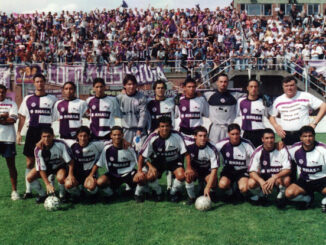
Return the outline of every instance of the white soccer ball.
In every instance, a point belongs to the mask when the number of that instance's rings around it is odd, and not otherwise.
[[[195,204],[195,208],[200,211],[205,211],[209,210],[212,206],[212,203],[209,197],[203,196],[201,196],[197,198]]]
[[[58,197],[54,196],[48,196],[45,201],[44,204],[45,209],[48,211],[54,211],[59,209],[60,205],[60,201]]]

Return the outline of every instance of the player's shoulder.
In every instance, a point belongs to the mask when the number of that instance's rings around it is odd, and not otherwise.
[[[290,146],[288,146],[288,150],[292,151],[296,151],[298,149],[302,147],[302,143],[301,142],[297,142],[295,143]]]
[[[325,152],[326,150],[326,144],[322,142],[316,141],[316,147],[323,149]]]
[[[2,101],[0,101],[0,104],[10,105],[13,106],[17,106],[16,102],[10,99],[7,98]]]
[[[255,149],[252,155],[252,157],[256,157],[261,154],[261,153],[263,150],[263,145],[261,145],[256,148]]]
[[[250,140],[240,137],[242,138],[240,140],[242,144],[249,146],[255,149],[255,148]]]
[[[222,139],[215,144],[215,147],[218,149],[220,149],[225,145],[229,143],[229,138],[225,138],[223,139]]]
[[[50,100],[53,100],[51,101],[56,102],[58,100],[56,96],[52,94],[47,94],[46,97],[47,98]]]
[[[96,97],[94,96],[90,96],[86,99],[86,103],[88,103]]]
[[[214,153],[218,153],[218,151],[215,145],[210,142],[207,142],[206,147],[208,149],[214,152]]]
[[[70,148],[67,143],[63,140],[59,139],[54,139],[53,141],[54,145],[61,147]]]

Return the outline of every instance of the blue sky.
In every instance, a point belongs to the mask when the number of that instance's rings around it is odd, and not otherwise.
[[[41,11],[45,11],[58,12],[62,10],[80,10],[87,11],[92,10],[96,8],[103,9],[103,8],[110,9],[118,7],[121,5],[122,0],[54,0],[16,0],[12,1],[4,0],[0,0],[0,4],[1,8],[0,11],[4,11],[8,13],[14,12],[21,13],[31,13],[36,10]],[[126,0],[127,4],[132,8],[136,7],[141,8],[146,8],[150,5],[158,8],[186,8],[190,8],[195,6],[195,4],[200,3],[201,8],[209,7],[210,9],[214,9],[218,6],[224,7],[230,4],[231,0],[173,0]]]

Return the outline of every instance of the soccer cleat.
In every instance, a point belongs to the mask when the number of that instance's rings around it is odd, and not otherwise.
[[[260,198],[256,195],[252,196],[249,198],[250,205],[251,204],[255,206],[261,205],[260,204]]]
[[[48,196],[38,196],[35,201],[36,201],[37,204],[41,204],[44,203],[44,202],[47,197]]]
[[[170,195],[170,201],[176,203],[180,201],[180,199],[178,195],[176,194],[172,195]]]
[[[196,199],[194,198],[192,198],[188,197],[188,199],[186,203],[188,205],[193,205],[195,203]]]
[[[276,201],[276,205],[278,209],[284,209],[286,205],[286,199],[284,198],[277,198]]]
[[[134,195],[134,200],[135,198],[136,203],[140,203],[144,202],[144,196],[142,196]]]
[[[297,209],[301,210],[305,210],[311,207],[312,207],[314,200],[314,195],[309,196],[311,197],[310,201],[308,202],[303,201],[301,202],[297,202]]]
[[[27,199],[33,198],[33,197],[32,193],[28,192],[24,193],[24,194],[22,199],[26,200]]]
[[[20,198],[20,197],[17,191],[12,191],[11,195],[11,199],[14,201],[21,199]]]
[[[321,208],[323,213],[326,213],[326,204],[321,204]]]
[[[63,195],[62,197],[59,197],[61,203],[68,203],[69,199],[67,195]]]
[[[159,202],[164,201],[164,193],[158,194],[154,193],[153,195],[154,201]]]

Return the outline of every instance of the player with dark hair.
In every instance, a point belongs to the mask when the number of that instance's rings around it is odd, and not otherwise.
[[[219,188],[225,191],[226,196],[227,194],[227,199],[231,198],[234,191],[232,188],[233,183],[237,183],[239,191],[244,195],[248,190],[248,183],[249,175],[247,171],[249,164],[250,158],[254,151],[254,147],[251,142],[247,140],[240,137],[240,126],[237,124],[229,124],[228,127],[228,133],[229,137],[219,141],[216,145],[217,150],[219,151],[223,160],[223,167],[219,183]]]
[[[267,106],[266,102],[259,94],[259,83],[256,79],[252,79],[248,81],[247,88],[247,97],[240,98],[237,103],[237,115],[240,115],[242,119],[241,127],[244,132],[242,137],[250,140],[255,147],[257,147],[263,143],[261,141],[263,132],[265,127],[263,121],[263,117],[269,117],[268,112],[269,110]]]
[[[48,127],[41,130],[41,136],[42,148],[36,147],[35,150],[36,166],[31,170],[27,176],[27,181],[31,184],[32,188],[38,192],[39,196],[36,200],[37,203],[41,203],[45,201],[46,195],[44,191],[41,187],[39,182],[35,182],[36,179],[41,178],[44,182],[48,194],[54,193],[55,190],[53,184],[48,180],[48,176],[52,174],[56,175],[57,180],[59,185],[59,196],[62,200],[65,196],[64,187],[65,181],[72,183],[72,185],[76,185],[76,180],[73,174],[74,168],[74,163],[71,152],[70,148],[62,141],[54,139],[54,133],[52,128]]]
[[[86,191],[92,195],[97,193],[97,187],[96,183],[97,171],[93,175],[91,172],[92,168],[97,162],[103,150],[105,145],[103,141],[91,141],[91,134],[90,129],[86,126],[81,126],[77,131],[77,141],[71,147],[72,155],[75,163],[74,168],[74,175],[76,179],[75,186],[72,182],[68,181],[65,182],[65,188],[73,197],[77,202],[81,194],[82,187],[84,187]]]
[[[193,137],[195,127],[199,126],[203,124],[203,117],[208,117],[208,105],[204,97],[197,95],[196,90],[196,82],[194,79],[187,77],[183,84],[184,94],[180,98],[178,104],[176,104],[175,112],[176,122],[176,127],[184,138],[187,145],[193,143],[194,139],[194,135]]]
[[[326,145],[315,140],[315,130],[310,126],[303,126],[300,130],[300,140],[302,141],[295,144],[289,149],[291,156],[294,160],[298,169],[299,178],[287,188],[285,193],[286,197],[292,201],[300,202],[300,208],[306,208],[310,207],[314,199],[314,191],[320,192],[324,196],[321,202],[322,211],[326,213]]]
[[[250,191],[256,195],[251,197],[251,201],[255,204],[264,203],[266,196],[272,193],[274,187],[279,187],[279,192],[277,196],[277,203],[278,207],[283,207],[285,195],[285,188],[290,185],[290,177],[291,167],[290,156],[286,147],[285,147],[280,150],[277,149],[277,145],[275,142],[275,135],[272,129],[267,128],[263,130],[263,132],[261,140],[264,144],[257,148],[251,157],[250,164],[248,169],[250,176],[250,178],[248,182]]]
[[[276,98],[273,104],[273,108],[271,114],[270,121],[277,133],[282,139],[283,142],[287,145],[291,145],[299,141],[300,141],[300,133],[299,131],[302,125],[309,125],[315,128],[325,114],[326,112],[326,103],[309,93],[305,92],[297,91],[296,78],[292,76],[287,76],[289,77],[285,77],[282,83],[284,94]],[[312,123],[310,123],[309,116],[309,110],[311,109],[315,110],[319,109],[319,111]],[[277,116],[280,116],[280,120],[279,123],[275,120]]]
[[[20,144],[22,139],[21,135],[21,131],[24,125],[26,120],[28,121],[28,128],[23,153],[26,157],[26,163],[25,178],[34,166],[35,161],[34,150],[36,143],[40,141],[41,137],[41,133],[42,129],[50,127],[52,123],[53,119],[53,111],[54,105],[57,100],[56,96],[46,94],[45,87],[45,77],[41,74],[37,74],[33,77],[35,92],[33,95],[27,95],[23,100],[18,112],[19,114],[19,120],[17,134],[17,143]],[[23,197],[25,199],[32,197],[30,183],[26,180],[26,191]]]
[[[118,103],[115,97],[109,96],[105,94],[105,88],[106,86],[103,78],[95,78],[93,82],[93,91],[95,92],[95,96],[90,96],[86,101],[88,108],[88,112],[90,119],[90,126],[92,139],[99,140],[110,140],[110,135],[111,127],[115,125],[115,117],[119,117],[121,116]]]
[[[70,147],[74,143],[76,139],[77,131],[82,125],[82,118],[85,113],[87,109],[87,105],[85,101],[78,99],[75,95],[76,89],[76,85],[72,82],[66,82],[63,86],[63,93],[64,99],[60,100],[55,103],[53,115],[54,115],[54,120],[59,120],[59,128],[60,138],[63,139]]]
[[[123,84],[125,92],[124,94],[118,94],[117,98],[122,114],[122,126],[124,130],[124,137],[129,143],[133,142],[135,136],[141,137],[147,134],[145,131],[147,123],[147,113],[146,106],[147,100],[145,96],[141,92],[137,91],[137,84],[138,84],[136,79],[134,75],[127,74],[123,80]]]
[[[17,106],[15,102],[6,98],[7,89],[4,85],[0,84],[0,153],[6,160],[7,166],[9,170],[10,179],[12,188],[11,197],[13,201],[20,199],[20,197],[17,191],[17,170],[15,164],[16,148],[15,144],[16,138],[16,134],[14,125],[18,117]]]
[[[217,171],[220,163],[219,154],[215,146],[208,142],[208,133],[206,128],[202,126],[195,127],[194,133],[195,143],[187,146],[187,151],[189,152],[191,159],[191,165],[194,170],[196,178],[201,186],[203,190],[204,195],[212,198],[216,198],[217,180]]]
[[[111,130],[111,134],[112,144],[107,145],[102,152],[99,159],[92,169],[87,180],[93,178],[97,171],[97,169],[102,167],[106,169],[106,173],[98,178],[96,181],[98,187],[100,187],[108,200],[114,193],[113,191],[118,188],[121,184],[126,183],[132,187],[133,185],[133,178],[136,172],[135,168],[137,161],[137,157],[135,152],[133,148],[129,147],[128,149],[123,148],[123,129],[118,126],[114,126]]]
[[[186,180],[186,189],[189,197],[188,204],[192,204],[195,199],[194,187],[192,183],[195,175],[191,165],[191,161],[190,156],[187,152],[186,146],[182,137],[178,132],[171,130],[172,126],[171,118],[167,117],[161,117],[159,120],[158,132],[154,132],[148,136],[140,152],[138,160],[138,171],[133,180],[138,184],[136,188],[135,197],[136,201],[140,202],[144,201],[143,193],[144,189],[144,183],[147,183],[155,192],[157,201],[161,201],[163,197],[162,191],[157,179],[160,178],[164,171],[168,170],[173,172],[175,176],[170,194],[172,202],[179,202],[179,197],[178,193],[182,190],[184,180]],[[183,163],[185,159],[186,163],[186,172],[184,169]],[[143,168],[146,162],[147,172]]]

